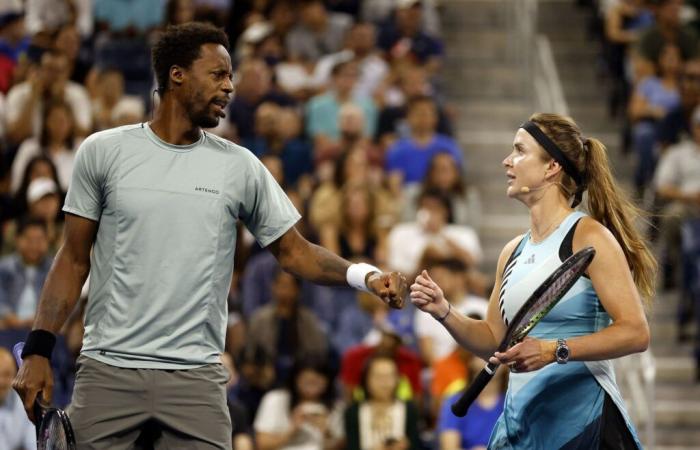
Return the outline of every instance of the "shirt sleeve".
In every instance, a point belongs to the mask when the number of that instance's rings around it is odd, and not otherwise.
[[[76,85],[72,85],[65,88],[69,94],[69,104],[70,102],[72,112],[75,118],[76,124],[80,126],[83,130],[90,130],[92,127],[92,107],[86,90],[82,86]]]
[[[93,137],[89,137],[81,145],[77,152],[72,178],[63,209],[66,212],[90,219],[94,221],[99,221],[101,214],[103,199],[104,176],[97,143]]]
[[[319,135],[323,135],[332,136],[336,127],[335,123],[338,111],[331,105],[327,102],[324,96],[320,95],[311,99],[306,106],[306,124],[307,133],[312,139]]]
[[[15,193],[19,190],[25,170],[30,160],[40,154],[40,151],[38,141],[34,138],[30,138],[22,142],[12,163],[11,170],[11,192]]]
[[[295,207],[277,182],[261,162],[250,153],[251,170],[246,181],[247,185],[241,218],[250,232],[251,232],[262,247],[266,247],[287,232],[301,217]]]
[[[464,167],[464,159],[463,154],[457,142],[453,139],[445,135],[445,139],[449,142],[447,145],[451,153],[456,160],[460,166]]]
[[[363,102],[362,108],[365,116],[365,131],[368,136],[375,136],[378,122],[378,112],[377,108],[375,104],[371,98],[366,98]]]
[[[433,318],[428,314],[416,308],[415,315],[415,322],[414,320],[415,333],[418,338],[429,337],[433,337],[433,333],[431,333],[431,328],[437,326],[442,326],[437,324]]]
[[[277,390],[269,392],[263,397],[259,408],[257,412],[253,426],[255,432],[278,433],[286,431],[289,425],[288,420],[284,420],[287,416],[289,407],[288,402],[285,402],[285,394]]]
[[[672,186],[679,187],[679,181],[680,175],[679,166],[676,162],[677,160],[676,156],[679,150],[671,148],[659,162],[655,178],[655,184],[657,189],[663,186]]]
[[[399,163],[400,157],[402,153],[403,147],[403,141],[396,141],[387,151],[385,161],[385,171],[390,173],[396,170],[400,170],[401,168]]]
[[[6,125],[8,126],[17,120],[22,110],[23,105],[28,101],[28,95],[30,91],[27,89],[24,83],[12,87],[8,93],[6,99],[6,118],[5,116]]]
[[[37,448],[36,436],[36,432],[34,424],[28,420],[23,423],[23,427],[24,431],[23,434],[24,442],[23,444],[25,449],[29,450],[32,449]]]
[[[656,87],[655,79],[652,77],[648,77],[641,81],[638,87],[638,94],[642,96],[648,103],[653,95]]]

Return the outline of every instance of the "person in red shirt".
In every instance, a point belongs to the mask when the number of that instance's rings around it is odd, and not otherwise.
[[[357,399],[363,397],[359,387],[361,379],[361,373],[367,359],[374,355],[389,355],[396,361],[401,378],[398,390],[398,397],[403,400],[412,399],[417,402],[421,397],[422,389],[420,375],[422,368],[422,363],[420,357],[410,349],[402,345],[401,337],[397,333],[390,325],[386,324],[381,327],[381,335],[378,343],[374,345],[362,344],[352,347],[343,355],[341,363],[340,376],[343,387],[344,395],[347,400]]]

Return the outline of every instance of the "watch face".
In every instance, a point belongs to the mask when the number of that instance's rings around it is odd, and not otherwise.
[[[569,353],[569,349],[566,347],[561,346],[557,350],[557,359],[564,360],[568,359]]]

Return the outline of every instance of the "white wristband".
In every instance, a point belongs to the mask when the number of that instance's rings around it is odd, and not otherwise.
[[[346,274],[346,278],[349,285],[354,288],[360,290],[367,292],[370,292],[365,282],[367,274],[374,272],[381,273],[381,270],[376,267],[366,263],[357,263],[349,266]]]

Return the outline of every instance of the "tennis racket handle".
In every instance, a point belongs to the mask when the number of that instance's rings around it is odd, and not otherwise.
[[[488,363],[485,367],[467,389],[464,390],[461,396],[451,407],[453,414],[459,417],[465,416],[469,408],[474,401],[493,377],[498,367],[499,366]]]

